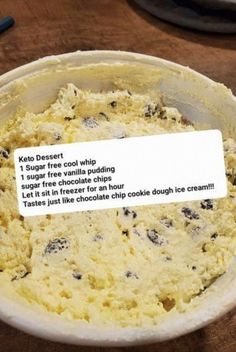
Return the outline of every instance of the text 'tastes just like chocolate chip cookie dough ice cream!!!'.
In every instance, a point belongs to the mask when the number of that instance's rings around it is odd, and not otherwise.
[[[17,201],[13,155],[16,148],[130,137],[189,131],[194,131],[195,127],[186,120],[175,108],[164,106],[161,97],[150,93],[146,95],[123,90],[95,93],[79,89],[70,83],[59,91],[56,101],[43,113],[20,112],[1,128],[0,137],[0,286],[8,285],[25,301],[38,306],[41,310],[51,312],[66,319],[86,322],[98,325],[139,326],[153,326],[173,312],[183,312],[188,310],[190,304],[219,277],[226,272],[236,252],[236,231],[235,227],[236,209],[236,142],[230,138],[224,141],[225,162],[228,181],[228,193],[227,197],[214,200],[208,199],[200,201],[104,210],[78,212],[29,217],[23,217],[19,214]]]

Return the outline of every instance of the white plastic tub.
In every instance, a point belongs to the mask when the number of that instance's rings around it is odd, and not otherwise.
[[[135,91],[146,91],[150,89],[160,90],[164,93],[166,102],[175,106],[190,120],[201,123],[206,123],[208,127],[219,128],[226,134],[236,137],[236,100],[230,90],[187,68],[162,59],[133,53],[108,51],[95,51],[91,52],[77,52],[63,55],[47,57],[16,69],[0,77],[0,124],[10,117],[16,110],[19,105],[23,105],[30,111],[39,112],[46,108],[55,97],[58,90],[62,85],[71,82],[80,87],[85,87],[93,90],[108,89],[116,87],[125,88]],[[11,291],[6,294],[5,285],[0,288],[0,319],[11,325],[37,336],[51,340],[74,344],[109,346],[123,346],[157,342],[173,338],[197,329],[209,323],[233,308],[236,304],[236,266],[232,265],[228,272],[215,282],[212,286],[196,299],[187,313],[178,314],[172,313],[157,326],[150,328],[123,328],[113,327],[105,328],[79,322],[67,321],[52,313],[44,313],[39,307],[28,304]]]

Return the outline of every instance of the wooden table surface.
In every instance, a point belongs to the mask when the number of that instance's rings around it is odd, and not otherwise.
[[[236,35],[216,35],[187,30],[178,27],[161,21],[153,17],[142,10],[131,1],[119,0],[0,0],[0,17],[10,15],[15,18],[16,24],[11,29],[0,35],[0,74],[26,63],[44,56],[80,50],[107,49],[133,51],[157,56],[187,65],[217,81],[224,83],[236,94]],[[139,352],[143,351],[152,352],[236,352],[236,314],[232,312],[219,320],[196,332],[172,341],[150,346],[124,349],[119,348],[107,349],[105,351],[116,352],[121,350]],[[53,343],[29,336],[0,322],[0,352],[102,352],[104,348],[76,347]]]

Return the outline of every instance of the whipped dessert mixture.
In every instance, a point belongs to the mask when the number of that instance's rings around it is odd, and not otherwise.
[[[224,141],[226,170],[228,179],[228,197],[215,200],[207,199],[200,201],[71,213],[24,218],[19,214],[16,193],[13,153],[15,148],[89,141],[187,131],[192,131],[196,128],[178,112],[175,108],[164,106],[161,97],[156,94],[140,95],[126,90],[95,93],[79,89],[70,83],[68,86],[60,90],[56,101],[43,113],[20,112],[16,117],[3,126],[0,132],[0,285],[4,286],[7,282],[17,294],[27,302],[38,305],[42,310],[54,313],[64,318],[86,322],[98,325],[139,326],[155,325],[173,311],[184,312],[192,301],[211,285],[216,279],[226,272],[236,252],[236,143],[232,138]],[[154,150],[154,154],[162,151]]]

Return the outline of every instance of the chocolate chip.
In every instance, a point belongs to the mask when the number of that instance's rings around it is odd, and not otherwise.
[[[169,228],[173,226],[173,221],[172,220],[167,218],[164,218],[160,220],[160,223],[164,225],[165,227]]]
[[[191,230],[190,230],[193,235],[199,235],[199,234],[201,230],[202,229],[198,226],[193,226]]]
[[[208,244],[204,243],[202,246],[202,250],[204,253],[207,252],[206,245]]]
[[[129,271],[128,270],[125,274],[126,277],[128,278],[132,278],[139,279],[138,275],[136,273]]]
[[[82,274],[78,273],[79,272],[75,272],[71,275],[77,280],[81,280],[82,278]]]
[[[59,141],[60,139],[61,141],[62,137],[59,133],[54,133],[54,136],[55,140]]]
[[[167,119],[166,112],[167,111],[161,110],[158,117],[159,118],[163,120],[166,120]]]
[[[165,261],[172,261],[172,258],[170,256],[166,256],[165,259]]]
[[[64,119],[66,121],[70,121],[75,119],[76,117],[75,116],[71,117],[69,116],[65,116]]]
[[[196,266],[192,266],[192,270],[195,271],[196,270]]]
[[[125,216],[129,216],[130,214],[130,210],[127,208],[123,207],[123,211]]]
[[[186,126],[193,126],[193,123],[189,120],[186,118],[182,116],[180,121],[181,123],[182,124]]]
[[[218,233],[214,233],[211,235],[211,239],[214,240],[218,237]]]
[[[98,242],[103,240],[103,239],[102,235],[98,234],[97,234],[93,237],[93,241]]]
[[[48,243],[48,244],[45,249],[44,253],[45,255],[56,254],[59,252],[69,248],[70,247],[70,243],[68,239],[62,237],[60,238],[56,238]]]
[[[134,211],[133,211],[126,207],[123,207],[123,211],[125,216],[130,217],[134,219],[137,217],[137,213]]]
[[[11,281],[14,281],[25,278],[29,273],[28,271],[22,270],[21,271],[16,274],[16,275],[12,277]]]
[[[194,219],[199,219],[199,215],[193,210],[189,208],[185,207],[183,207],[181,211],[182,211],[182,212],[185,216],[186,217],[191,220]]]
[[[113,101],[108,104],[113,108],[117,107],[117,101]]]
[[[9,157],[9,153],[10,153],[9,149],[4,148],[6,149],[2,148],[0,151],[0,155],[5,159],[8,159]]]
[[[83,117],[83,121],[82,119],[84,125],[88,128],[92,128],[91,129],[95,128],[99,126],[98,122],[94,119],[96,118],[90,117],[85,117],[84,119]]]
[[[129,237],[129,232],[126,228],[126,230],[122,230],[122,235],[126,235],[124,236]]]
[[[151,117],[155,115],[156,113],[160,108],[158,104],[147,104],[149,105],[145,106],[145,111],[144,113],[145,117]]]
[[[160,246],[166,245],[168,242],[165,238],[158,234],[156,230],[154,229],[150,230],[149,228],[147,231],[147,236],[150,241],[154,244]]]
[[[200,204],[202,209],[211,210],[213,210],[213,200],[209,199],[205,199],[207,200],[203,200]]]
[[[140,232],[136,229],[134,227],[133,232],[134,234],[140,237],[141,237],[141,236]]]

